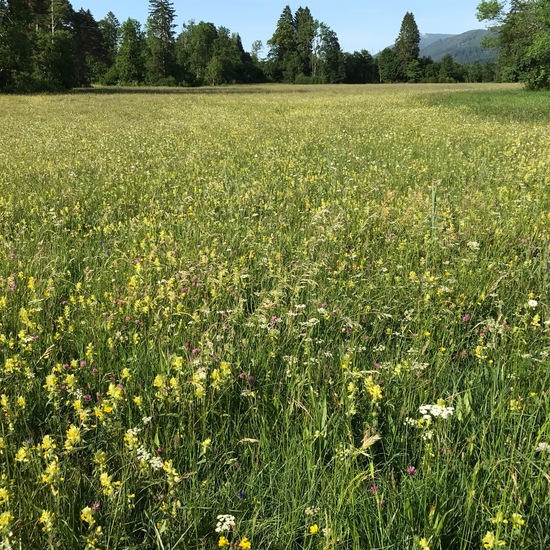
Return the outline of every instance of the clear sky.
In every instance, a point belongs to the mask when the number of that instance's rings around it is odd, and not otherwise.
[[[299,6],[308,6],[314,18],[327,24],[337,33],[342,49],[349,52],[366,49],[373,54],[393,44],[398,34],[403,17],[407,11],[412,12],[421,33],[438,33],[459,34],[468,30],[485,27],[475,17],[478,0],[314,0],[295,2],[283,0],[172,0],[177,16],[177,33],[181,32],[181,25],[190,20],[211,22],[218,26],[224,26],[240,34],[245,49],[249,51],[254,40],[262,40],[264,45],[274,32],[279,17],[287,2],[294,13]],[[72,0],[73,9],[89,9],[97,20],[101,19],[111,10],[121,22],[131,17],[145,24],[148,13],[149,0]]]

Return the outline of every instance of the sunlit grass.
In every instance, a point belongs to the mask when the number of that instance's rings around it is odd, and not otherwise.
[[[6,545],[25,548],[239,548],[462,549],[499,547],[540,549],[550,545],[545,522],[550,512],[550,476],[548,267],[550,235],[550,134],[543,99],[503,86],[230,87],[223,93],[161,93],[157,90],[0,98],[0,347],[1,351],[0,536]]]

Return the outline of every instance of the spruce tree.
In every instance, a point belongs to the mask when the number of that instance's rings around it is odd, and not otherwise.
[[[145,74],[144,56],[145,42],[144,36],[140,24],[137,20],[130,18],[123,23],[120,30],[121,34],[120,45],[114,68],[118,84],[129,85],[135,85],[143,83]]]
[[[0,91],[26,91],[32,89],[31,75],[32,71],[32,41],[31,37],[32,21],[32,14],[25,0],[0,0]]]
[[[174,28],[175,10],[173,7],[173,3],[167,0],[149,0],[149,16],[147,22],[147,30],[146,34],[147,48],[147,81],[152,84],[166,83],[168,79],[174,80],[175,64],[175,35]]]
[[[293,82],[298,71],[298,59],[296,45],[295,23],[293,15],[289,5],[286,5],[278,21],[276,29],[273,35],[267,43],[270,47],[270,51],[268,57],[271,75],[273,80],[278,81]]]
[[[294,16],[295,34],[295,39],[297,58],[297,68],[298,72],[306,76],[310,76],[312,72],[313,41],[317,30],[317,25],[312,16],[308,7],[304,8],[299,7]]]
[[[420,37],[420,33],[413,14],[411,12],[407,12],[404,17],[401,26],[399,34],[395,43],[394,49],[396,65],[397,79],[401,81],[407,81],[410,62],[418,61],[420,48],[419,49]]]

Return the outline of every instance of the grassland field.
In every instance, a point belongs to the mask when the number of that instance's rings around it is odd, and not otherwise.
[[[5,549],[362,550],[466,550],[486,548],[550,549],[550,93],[528,93],[511,85],[485,85],[335,86],[259,86],[193,90],[93,89],[64,95],[0,97],[0,547]]]

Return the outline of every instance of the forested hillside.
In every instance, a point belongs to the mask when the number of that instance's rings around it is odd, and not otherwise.
[[[471,64],[477,62],[496,62],[498,58],[498,49],[494,48],[488,48],[483,45],[483,40],[490,36],[497,36],[488,30],[478,29],[476,30],[471,30],[461,34],[448,36],[432,42],[423,47],[421,42],[420,56],[430,57],[435,61],[439,61],[446,55],[451,55],[456,62]]]

